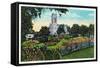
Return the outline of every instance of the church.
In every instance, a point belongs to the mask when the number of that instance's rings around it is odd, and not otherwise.
[[[59,27],[59,24],[57,24],[57,14],[56,13],[52,13],[51,18],[51,22],[49,26],[50,35],[57,35],[57,31]],[[64,26],[64,28],[65,34],[69,34],[69,33],[66,26]]]

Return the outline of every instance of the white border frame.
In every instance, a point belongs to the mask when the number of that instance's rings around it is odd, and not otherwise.
[[[96,59],[96,46],[97,48],[96,40],[97,42],[96,37],[96,27],[95,28],[94,30],[95,30],[94,34],[95,33],[94,37],[95,35],[94,41],[95,39],[94,48],[94,58],[88,58],[74,59],[65,59],[61,60],[63,59],[59,60],[50,60],[36,61],[32,61],[22,62],[21,59],[21,6],[35,7],[43,7],[47,8],[45,7],[50,8],[68,8],[75,9],[88,10],[92,10],[96,12],[96,10],[97,9],[89,8],[79,7],[81,8],[77,7],[72,6],[74,7],[60,7],[56,6],[58,7],[54,6],[45,6],[41,5],[43,6],[37,5],[29,5],[25,4],[27,5],[23,4],[19,4],[19,64],[23,64],[32,63],[40,63],[53,62],[58,62],[69,61],[67,62],[74,61],[87,60],[92,60]],[[94,22],[95,26],[96,26],[96,13],[95,13],[94,17],[95,15],[94,19]]]

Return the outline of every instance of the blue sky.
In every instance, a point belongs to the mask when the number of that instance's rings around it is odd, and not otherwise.
[[[51,23],[51,15],[52,13],[56,13],[58,15],[57,18],[58,16],[57,21],[58,24],[62,24],[69,25],[71,27],[73,24],[86,25],[88,26],[90,24],[94,24],[95,22],[94,23],[95,19],[95,10],[91,9],[84,9],[70,8],[66,8],[69,10],[66,14],[62,14],[62,16],[59,16],[58,12],[53,10],[53,11],[48,10],[50,9],[45,9],[42,13],[41,18],[37,18],[36,20],[33,20],[34,28],[33,29],[37,31],[39,31],[40,30],[42,26],[48,26],[49,28],[49,24]]]
[[[94,17],[93,13],[94,15],[94,11],[86,10],[81,10],[69,9],[69,12],[72,13],[71,16],[74,16],[73,14],[75,14],[75,16],[74,18],[78,20],[79,19],[84,20],[88,20],[88,19],[92,20]],[[67,18],[72,18],[68,16],[67,16]]]

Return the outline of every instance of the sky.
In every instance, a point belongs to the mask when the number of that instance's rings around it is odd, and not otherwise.
[[[69,7],[71,8],[67,7],[68,10],[69,11],[65,13],[67,14],[62,14],[62,16],[59,16],[58,12],[53,10],[53,11],[48,10],[50,9],[46,9],[42,12],[41,17],[42,18],[37,18],[34,20],[33,18],[32,22],[34,25],[33,26],[33,30],[38,31],[40,30],[42,26],[47,26],[48,28],[51,22],[51,15],[52,13],[56,13],[57,15],[57,24],[64,24],[70,26],[71,28],[73,24],[85,25],[89,26],[90,24],[94,24],[95,22],[95,15],[96,17],[95,13],[96,15],[96,10],[92,9],[88,9],[84,8],[86,9],[82,8],[77,8],[73,7],[75,8]]]

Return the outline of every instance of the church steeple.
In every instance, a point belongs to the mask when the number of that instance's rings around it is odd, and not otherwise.
[[[53,23],[57,23],[57,14],[53,13],[52,12],[51,19],[52,24]]]
[[[51,23],[49,27],[50,35],[57,35],[58,24],[57,23],[57,14],[56,13],[52,13],[51,18]]]

